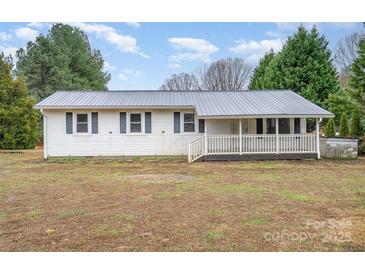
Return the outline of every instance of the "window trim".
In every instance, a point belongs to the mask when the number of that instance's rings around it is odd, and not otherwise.
[[[129,135],[134,135],[134,134],[138,135],[145,134],[144,125],[145,127],[144,119],[144,115],[142,115],[146,112],[128,112],[127,119],[127,131]],[[131,122],[131,115],[133,114],[139,114],[141,118],[141,123],[140,121],[141,127],[141,131],[139,132],[132,132],[131,129],[131,123],[133,123],[137,124],[137,122]]]
[[[73,112],[74,116],[74,120],[73,121],[74,123],[73,128],[73,135],[91,135],[91,112]],[[79,132],[77,131],[77,127],[78,121],[77,123],[77,118],[79,114],[86,114],[87,116],[87,132]]]
[[[181,118],[181,133],[188,134],[192,134],[197,132],[197,121],[195,112],[181,112],[182,114],[180,118]],[[186,123],[194,124],[194,131],[185,131],[185,126],[184,128],[185,122],[185,114],[193,114],[194,120],[194,122],[188,122]]]

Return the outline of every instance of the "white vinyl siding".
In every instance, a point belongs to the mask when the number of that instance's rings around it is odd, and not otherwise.
[[[66,112],[73,112],[75,118],[77,113],[81,113],[79,110],[45,110],[44,114],[47,118],[47,128],[48,150],[47,152],[49,156],[92,156],[153,155],[179,155],[188,153],[188,143],[193,140],[204,135],[198,132],[178,134],[174,133],[174,125],[173,112],[180,111],[182,115],[185,110],[133,110],[120,109],[116,110],[94,110],[98,112],[98,134],[66,134],[66,122],[65,120]],[[129,130],[129,113],[142,113],[142,133],[131,133]],[[152,133],[145,134],[143,120],[145,111],[152,112]],[[128,129],[127,134],[120,134],[120,112],[127,112],[127,125]],[[91,110],[84,110],[83,113],[91,113]],[[76,123],[74,119],[74,128]],[[194,128],[197,129],[197,123]],[[194,120],[197,121],[197,116]]]
[[[199,117],[195,115],[195,132],[183,132],[183,122],[180,123],[181,129],[181,133],[174,133],[174,112],[180,112],[181,122],[184,113],[192,112],[194,110],[173,109],[169,110],[143,109],[90,110],[73,110],[45,110],[44,114],[45,128],[44,126],[45,148],[45,156],[118,156],[157,155],[179,155],[188,153],[188,144],[200,136],[204,136],[204,133],[198,133],[198,123]],[[207,135],[224,135],[237,134],[238,119],[206,119]],[[76,133],[76,113],[88,113],[88,124],[89,132],[91,132],[91,112],[98,112],[98,134],[80,134]],[[129,121],[130,113],[141,113],[142,125],[142,133],[131,133],[129,129]],[[242,126],[243,134],[247,133],[251,134],[255,134],[256,130],[256,123],[255,119],[242,119]],[[144,112],[151,112],[151,125],[152,129],[151,133],[144,134]],[[66,134],[66,112],[73,112],[73,134]],[[127,132],[124,134],[120,134],[120,112],[126,112]],[[305,118],[301,118],[301,128],[303,134],[305,131]]]

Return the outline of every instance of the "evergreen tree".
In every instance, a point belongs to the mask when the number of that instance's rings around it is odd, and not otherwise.
[[[341,116],[339,131],[339,135],[343,137],[345,137],[349,136],[349,135],[348,118],[346,113],[343,113]]]
[[[325,133],[326,137],[335,137],[336,134],[334,121],[331,117],[331,119],[329,119],[325,128]]]
[[[331,56],[331,52],[328,48],[328,43],[324,36],[320,36],[315,26],[309,32],[301,25],[295,34],[289,37],[281,52],[277,54],[275,58],[271,61],[267,71],[267,80],[264,88],[286,89],[290,89],[311,101],[323,107],[325,106],[325,101],[331,93],[339,91],[339,84],[336,70],[332,63]]]
[[[38,130],[39,112],[33,109],[35,101],[28,95],[23,76],[13,79],[12,74],[12,63],[0,53],[0,149],[27,149],[34,148],[38,139]]]
[[[361,125],[359,113],[357,112],[353,112],[352,114],[350,130],[350,135],[353,137],[358,137],[362,136],[363,133]]]
[[[57,90],[70,90],[74,89],[81,90],[105,90],[110,79],[110,74],[103,71],[104,62],[100,51],[92,49],[87,36],[78,28],[63,24],[54,24],[46,36],[41,35],[37,37],[35,42],[28,42],[26,49],[21,49],[17,51],[18,62],[17,63],[17,75],[24,75],[27,86],[31,95],[38,100],[43,99]]]
[[[350,79],[350,85],[351,89],[352,97],[360,103],[364,112],[365,108],[365,38],[363,38],[359,43],[359,49],[358,56],[355,60],[351,68]]]
[[[265,54],[260,60],[258,66],[256,66],[250,80],[249,89],[252,90],[259,90],[267,88],[268,84],[266,83],[267,79],[266,80],[267,74],[267,70],[272,60],[274,59],[275,55],[272,49],[270,52],[265,53]]]
[[[360,111],[360,106],[356,100],[352,98],[351,93],[347,90],[342,90],[341,88],[341,90],[335,93],[330,94],[328,98],[325,102],[326,108],[331,112],[335,114],[335,121],[337,124],[340,123],[340,120],[342,113],[350,113],[355,110],[356,111]]]

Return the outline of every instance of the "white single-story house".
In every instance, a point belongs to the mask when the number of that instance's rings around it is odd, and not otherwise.
[[[44,158],[62,156],[137,156],[160,155],[188,155],[189,163],[201,159],[209,160],[220,159],[288,159],[308,157],[320,158],[319,145],[319,123],[322,118],[334,117],[334,115],[293,92],[289,90],[265,90],[263,91],[59,91],[40,102],[34,107],[42,111],[44,122]],[[315,118],[317,122],[315,133],[307,133],[305,120],[309,118]]]

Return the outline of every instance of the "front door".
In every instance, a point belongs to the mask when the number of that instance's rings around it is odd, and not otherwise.
[[[248,134],[248,119],[242,119],[242,134]]]

